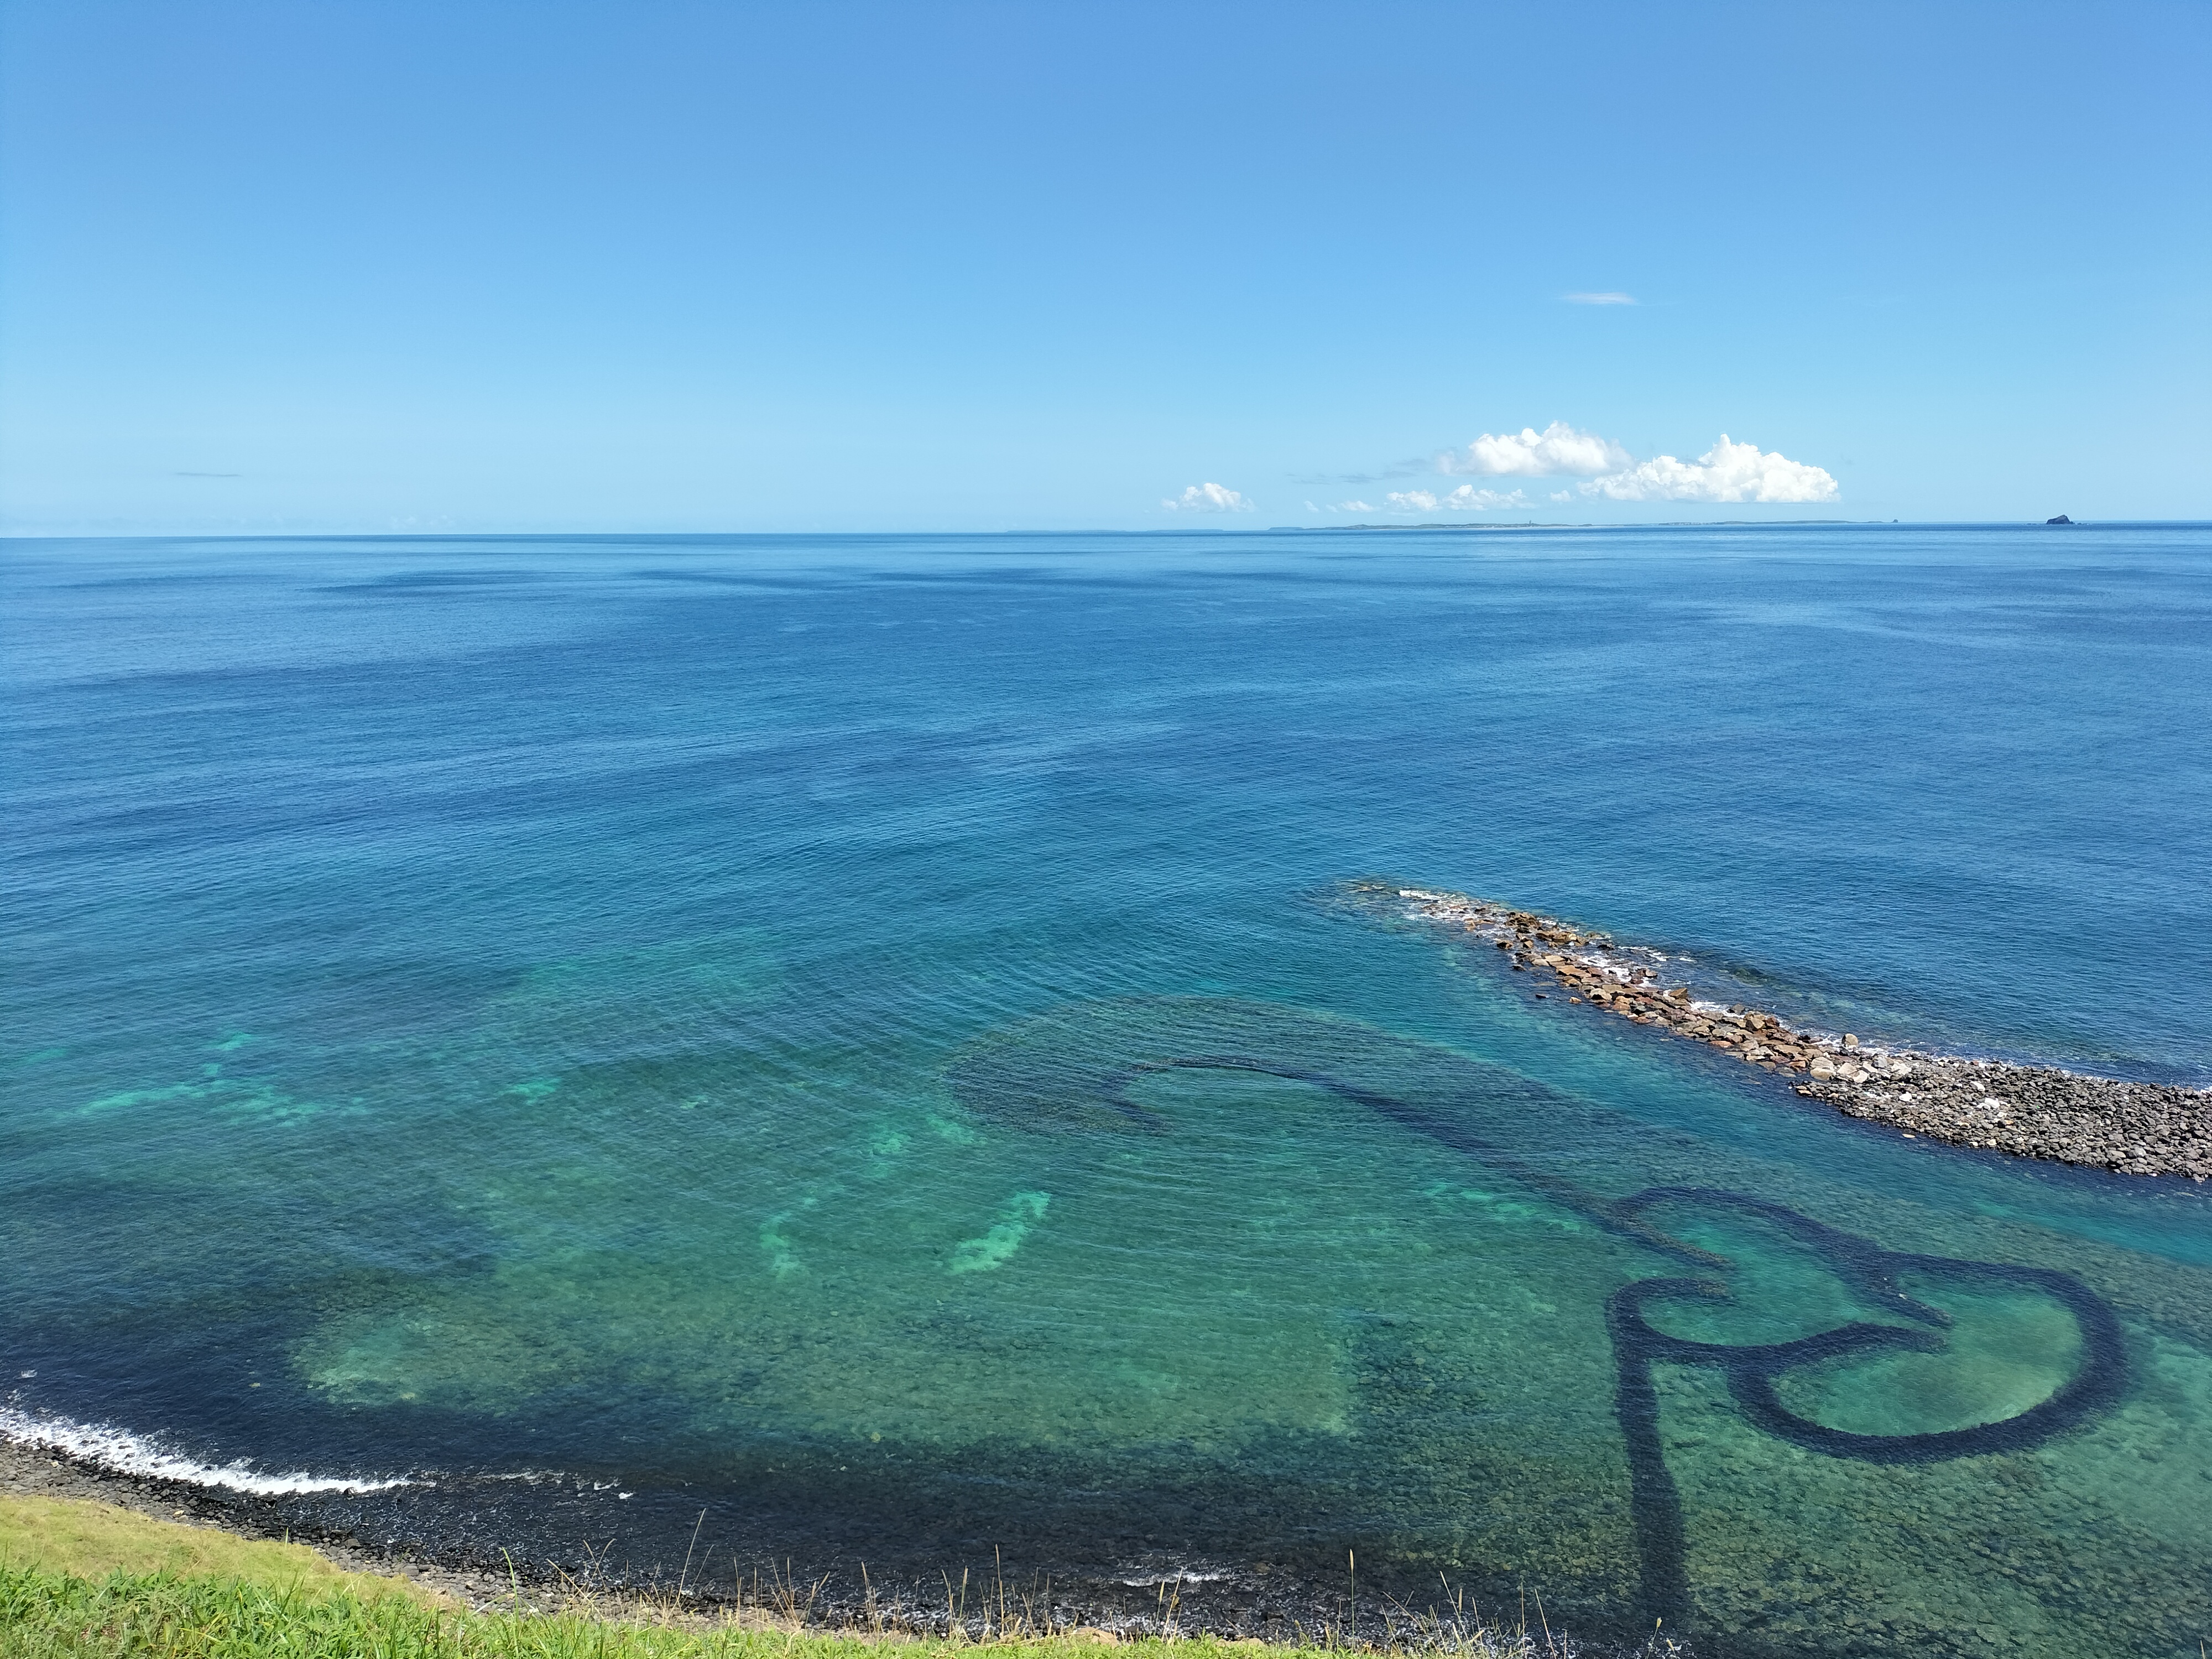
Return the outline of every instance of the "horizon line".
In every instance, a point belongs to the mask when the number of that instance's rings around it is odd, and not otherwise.
[[[1490,534],[1529,531],[1626,532],[1656,530],[1826,528],[1972,529],[2212,528],[2209,519],[2074,520],[2062,526],[2043,520],[1897,520],[1797,519],[1669,520],[1611,523],[1531,520],[1514,523],[1375,522],[1245,526],[1188,525],[1134,528],[874,530],[335,530],[256,531],[0,532],[0,544],[62,541],[404,541],[592,539],[635,538],[714,540],[774,538],[1097,536],[1133,538],[1192,535],[1244,538],[1287,534],[1363,532]]]

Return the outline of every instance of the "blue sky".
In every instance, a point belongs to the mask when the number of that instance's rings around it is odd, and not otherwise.
[[[0,530],[7,532],[1127,528],[1405,520],[2212,518],[2212,6],[1531,4],[729,3],[463,0],[0,0]]]

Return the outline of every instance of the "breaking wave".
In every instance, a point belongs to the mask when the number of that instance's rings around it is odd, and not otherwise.
[[[58,1452],[116,1474],[181,1483],[262,1497],[330,1492],[365,1493],[424,1483],[402,1477],[325,1476],[301,1472],[270,1473],[255,1469],[244,1459],[222,1465],[208,1464],[164,1447],[155,1440],[108,1425],[84,1425],[64,1418],[36,1416],[10,1406],[0,1406],[0,1439]]]

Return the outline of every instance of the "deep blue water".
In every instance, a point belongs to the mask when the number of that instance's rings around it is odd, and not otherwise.
[[[1440,1575],[1495,1598],[1523,1583],[1595,1636],[1649,1629],[1656,1559],[1606,1310],[1621,1285],[1680,1269],[1601,1220],[1638,1189],[1725,1187],[1880,1249],[2066,1274],[2118,1320],[2119,1389],[2031,1443],[1883,1463],[1791,1442],[1697,1363],[1656,1366],[1656,1442],[1679,1515],[1684,1622],[1716,1653],[2189,1653],[2212,1628],[2212,1210],[2204,1190],[1903,1142],[1703,1054],[1531,998],[1476,951],[1344,904],[1345,883],[1371,875],[1509,900],[1664,947],[1814,1024],[2115,1074],[2212,1085],[2212,529],[1795,528],[1266,536],[12,542],[0,556],[6,707],[0,1358],[16,1432],[117,1431],[106,1454],[410,1486],[276,1498],[301,1522],[574,1565],[586,1539],[638,1573],[680,1559],[697,1514],[722,1587],[769,1557],[923,1578],[992,1558],[1103,1594],[1184,1573],[1224,1615],[1315,1605],[1352,1547],[1365,1583],[1419,1600]],[[1831,1358],[1778,1384],[1790,1411],[1849,1433],[1923,1436],[2016,1419],[2087,1367],[2088,1328],[2033,1283],[1934,1273],[1898,1281],[1954,1319],[1939,1351]],[[1674,1334],[1743,1346],[1887,1320],[1830,1249],[1740,1209],[1663,1201],[1673,1235],[1727,1258],[1735,1302],[1654,1310]],[[1276,1071],[1158,1066],[1228,1045]]]

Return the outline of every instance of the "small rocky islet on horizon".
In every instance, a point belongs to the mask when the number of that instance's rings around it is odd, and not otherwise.
[[[1462,894],[1375,881],[1352,884],[1353,895],[1369,905],[1382,902],[1407,920],[1481,938],[1505,953],[1513,971],[1531,973],[1564,994],[1567,1006],[1586,1006],[1678,1038],[1703,1042],[1751,1066],[1792,1079],[1796,1095],[1831,1104],[1850,1115],[1892,1125],[1917,1138],[2139,1175],[2212,1179],[2212,1091],[2110,1079],[1985,1058],[1940,1054],[1862,1042],[1856,1034],[1814,1031],[1793,1026],[1769,1010],[1701,999],[1686,984],[1667,982],[1665,954],[1547,915]]]

